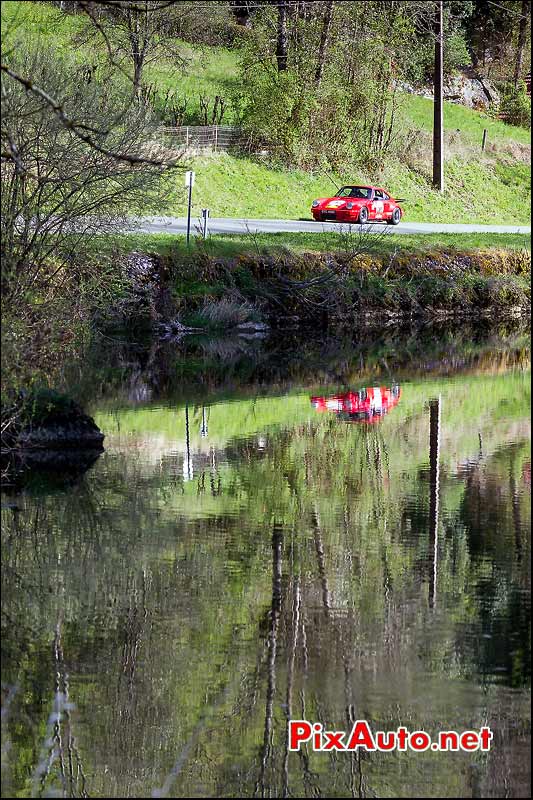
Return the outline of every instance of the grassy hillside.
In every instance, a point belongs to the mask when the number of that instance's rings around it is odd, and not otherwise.
[[[344,174],[311,173],[274,167],[275,151],[266,159],[225,154],[184,157],[184,166],[195,170],[197,176],[193,199],[193,214],[198,217],[202,208],[209,207],[213,216],[233,216],[253,218],[309,218],[311,200],[334,192],[334,186],[349,182],[377,182],[387,187],[393,195],[408,198],[405,207],[406,220],[514,224],[528,224],[530,219],[530,133],[455,104],[446,103],[444,116],[446,160],[445,171],[446,188],[442,195],[431,188],[431,157],[432,101],[419,96],[405,95],[400,110],[400,133],[405,143],[400,156],[392,154],[383,171],[375,175],[349,166]],[[164,59],[148,67],[145,74],[146,82],[154,86],[161,97],[169,89],[188,101],[184,120],[190,124],[199,123],[199,96],[221,94],[228,100],[224,123],[234,122],[235,111],[231,103],[232,92],[238,89],[238,52],[220,48],[197,47],[183,43],[181,48],[185,63],[183,69]],[[87,57],[87,51],[79,42],[80,16],[62,14],[51,6],[40,2],[23,3],[12,1],[1,5],[4,25],[18,27],[18,36],[37,35],[44,46],[67,50],[76,41],[80,60]],[[164,213],[182,215],[185,211],[185,193],[178,175],[175,191],[163,200]],[[481,154],[482,129],[488,130],[487,149]],[[95,52],[92,48],[90,57],[94,64]],[[106,58],[103,47],[99,57]]]
[[[202,208],[209,207],[212,216],[231,216],[247,218],[264,218],[311,219],[310,206],[313,199],[335,193],[335,186],[353,182],[376,182],[385,186],[394,195],[407,198],[404,208],[406,221],[451,222],[472,222],[488,224],[529,224],[530,190],[530,165],[495,159],[477,160],[455,157],[446,163],[446,188],[443,194],[434,191],[426,176],[395,160],[389,163],[383,173],[374,175],[353,169],[342,175],[315,173],[277,168],[263,161],[226,154],[184,158],[184,164],[197,172],[193,196],[193,215],[199,218]],[[186,199],[180,176],[176,182],[176,191],[165,204],[165,213],[183,215],[186,209]]]

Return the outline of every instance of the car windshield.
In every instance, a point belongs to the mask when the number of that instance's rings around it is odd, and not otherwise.
[[[345,186],[340,189],[335,196],[340,197],[352,197],[362,199],[369,199],[371,195],[372,190],[368,187],[358,186]]]

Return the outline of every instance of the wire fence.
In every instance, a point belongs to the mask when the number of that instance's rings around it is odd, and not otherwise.
[[[212,126],[188,126],[166,127],[162,128],[161,132],[167,146],[178,149],[185,149],[189,151],[227,151],[248,149],[250,145],[249,139],[241,129],[234,126],[214,125]]]

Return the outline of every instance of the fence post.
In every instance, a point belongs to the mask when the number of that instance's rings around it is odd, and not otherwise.
[[[482,153],[485,149],[487,136],[487,129],[484,129],[483,131],[482,144]]]

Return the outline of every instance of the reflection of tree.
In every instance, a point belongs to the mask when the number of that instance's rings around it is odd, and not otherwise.
[[[480,420],[484,452],[477,462],[477,435],[464,443],[462,421],[443,427],[442,465],[454,448],[461,452],[462,471],[450,479],[449,459],[440,472],[439,603],[428,615],[428,554],[432,555],[427,462],[428,418],[421,403],[408,417],[388,418],[379,429],[303,422],[267,431],[259,447],[257,436],[234,438],[226,448],[211,449],[190,483],[183,484],[181,465],[172,454],[154,467],[130,452],[106,454],[73,494],[21,500],[22,513],[4,510],[3,632],[9,682],[23,687],[12,718],[21,723],[12,754],[31,751],[41,741],[30,721],[40,720],[50,692],[50,643],[55,635],[51,623],[63,609],[62,642],[69,664],[71,693],[76,700],[76,742],[95,796],[143,796],[160,787],[163,794],[219,796],[249,796],[254,789],[263,796],[324,796],[333,787],[337,796],[407,795],[428,762],[405,759],[400,775],[392,758],[287,752],[287,716],[302,716],[339,729],[360,717],[387,729],[407,720],[421,727],[464,724],[463,714],[493,714],[498,727],[505,687],[491,684],[494,667],[504,667],[500,682],[522,686],[525,672],[524,596],[528,589],[528,518],[522,475],[526,452],[523,446],[494,448],[508,434],[491,432],[492,420]],[[466,781],[453,758],[431,761],[430,773],[448,796],[460,796]],[[485,692],[464,709],[464,686],[474,693],[484,671]],[[517,694],[514,710],[524,718]],[[502,665],[500,653],[513,654]]]
[[[40,758],[32,776],[34,797],[48,796],[51,785],[60,784],[62,795],[66,797],[88,797],[85,775],[81,758],[73,732],[72,705],[69,695],[69,678],[64,659],[61,629],[61,620],[56,627],[53,645],[53,655],[55,671],[54,688],[54,697],[51,714],[49,715],[45,741],[42,745]]]
[[[265,797],[265,776],[268,758],[271,753],[272,747],[273,707],[276,687],[276,664],[278,625],[281,610],[282,594],[281,580],[282,576],[282,556],[283,534],[279,528],[275,528],[272,537],[273,562],[272,567],[272,599],[269,622],[269,629],[267,643],[268,651],[267,670],[268,682],[267,687],[264,731],[260,773],[255,794],[259,792],[261,797]]]
[[[329,616],[331,605],[330,594],[325,566],[324,549],[319,517],[316,508],[316,503],[312,513],[312,522],[314,533],[314,541],[317,559],[318,570],[322,587],[322,600],[326,616]]]
[[[429,452],[430,474],[429,531],[429,557],[430,567],[429,590],[429,599],[431,608],[435,608],[437,595],[438,543],[439,511],[439,479],[440,467],[439,463],[440,451],[441,398],[430,401],[430,447]]]
[[[530,594],[530,576],[529,572],[530,542],[528,534],[530,527],[529,492],[518,491],[518,477],[521,473],[521,465],[528,456],[529,449],[526,442],[516,442],[501,448],[490,458],[471,462],[463,471],[465,490],[458,516],[467,531],[469,548],[476,566],[493,560],[499,567],[490,573],[474,568],[472,578],[482,590],[482,601],[479,605],[479,651],[477,655],[480,670],[491,675],[495,670],[506,675],[511,685],[520,686],[527,682],[530,676],[530,642],[529,613],[523,597]]]

